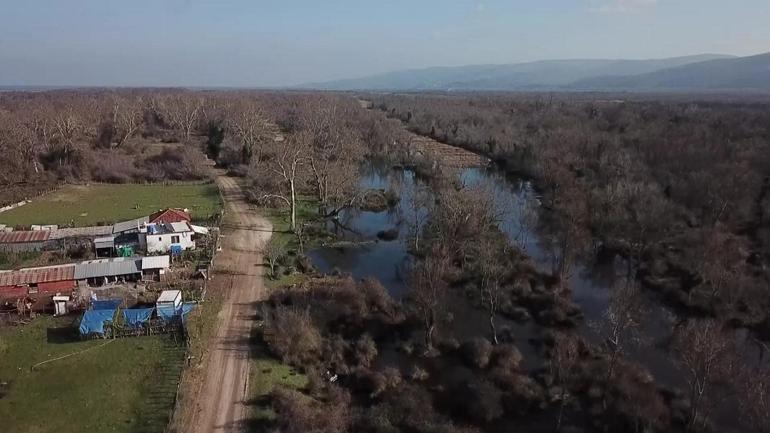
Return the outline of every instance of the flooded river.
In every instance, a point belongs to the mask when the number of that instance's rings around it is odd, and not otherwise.
[[[416,221],[425,220],[425,209],[414,209],[412,197],[418,192],[430,194],[429,190],[411,171],[379,167],[368,167],[361,178],[361,187],[396,191],[401,198],[397,206],[383,212],[351,210],[344,213],[335,227],[341,237],[353,244],[342,247],[321,247],[310,252],[309,256],[319,270],[326,272],[338,271],[349,274],[358,279],[372,277],[379,279],[395,299],[402,299],[406,294],[405,278],[410,260],[408,243]],[[459,174],[461,181],[468,185],[484,185],[493,195],[496,205],[502,212],[500,227],[513,243],[524,249],[541,271],[551,271],[552,260],[547,237],[539,227],[538,219],[542,213],[537,192],[528,181],[508,177],[496,168],[465,168]],[[642,328],[641,343],[628,350],[627,357],[645,367],[660,385],[682,389],[686,386],[685,375],[674,362],[667,345],[677,317],[650,293]],[[609,302],[613,282],[627,271],[626,263],[617,257],[614,262],[600,263],[590,260],[579,261],[573,266],[569,281],[573,300],[582,310],[584,318],[577,330],[590,341],[598,343],[600,339],[589,324],[601,320]],[[498,327],[510,333],[524,356],[523,368],[531,372],[544,364],[536,345],[529,343],[539,341],[545,328],[530,321],[523,325],[499,316]],[[454,319],[452,333],[461,341],[479,336],[490,337],[486,312],[463,299],[455,299],[451,306]],[[398,238],[392,241],[378,240],[378,232],[392,229],[398,231]],[[387,350],[383,352],[384,363],[398,363],[399,355]],[[733,424],[735,413],[731,410],[730,420],[721,420],[729,425]],[[738,332],[735,338],[743,339],[746,333]],[[756,357],[756,351],[746,355]],[[460,298],[462,294],[452,294]]]

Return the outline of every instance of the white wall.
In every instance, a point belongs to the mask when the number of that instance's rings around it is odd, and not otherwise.
[[[195,242],[191,240],[193,233],[191,232],[187,232],[183,233],[146,234],[147,253],[160,253],[169,252],[171,245],[176,242],[172,242],[172,237],[178,236],[179,240],[178,244],[182,247],[183,250],[191,249],[195,249]]]

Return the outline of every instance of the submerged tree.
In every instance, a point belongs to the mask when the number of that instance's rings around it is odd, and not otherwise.
[[[708,412],[706,404],[715,393],[715,385],[729,376],[733,366],[733,353],[732,340],[720,324],[713,320],[707,319],[701,319],[690,321],[675,332],[673,343],[674,349],[678,355],[678,361],[687,373],[687,380],[689,388],[690,408],[686,430],[691,431],[701,425],[705,425],[708,420]]]
[[[442,312],[445,306],[446,291],[448,287],[446,280],[446,275],[450,262],[446,249],[440,245],[435,245],[425,258],[417,263],[412,271],[409,279],[410,299],[422,320],[424,328],[426,348],[427,352],[432,352],[435,332]]]
[[[603,340],[603,345],[609,356],[609,363],[605,380],[605,386],[609,386],[614,377],[615,371],[619,361],[629,346],[638,342],[641,337],[639,332],[645,312],[644,300],[636,281],[632,279],[624,278],[614,287],[607,307],[603,313],[600,321],[592,324]]]

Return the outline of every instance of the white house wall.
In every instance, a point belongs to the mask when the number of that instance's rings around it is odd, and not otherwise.
[[[148,253],[162,253],[169,252],[172,245],[177,243],[172,242],[172,236],[179,236],[179,244],[183,250],[194,249],[195,247],[195,243],[192,239],[192,232],[186,232],[182,233],[146,234],[146,246]]]

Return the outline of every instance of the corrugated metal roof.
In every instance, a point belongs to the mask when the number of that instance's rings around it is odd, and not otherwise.
[[[73,280],[75,272],[75,265],[63,265],[61,266],[52,266],[48,267],[23,269],[16,271],[6,272],[0,273],[0,286],[9,286],[29,284],[34,284],[46,282]]]
[[[109,236],[107,237],[103,237],[94,239],[94,244],[95,248],[99,249],[108,248],[113,248],[115,245],[115,237],[113,236]]]
[[[22,231],[4,232],[0,232],[0,243],[16,243],[39,242],[45,241],[49,239],[51,232],[46,230],[42,230],[40,231]]]
[[[172,222],[174,223],[166,224],[168,226],[170,225],[173,232],[178,233],[187,232],[191,231],[191,230],[187,222]]]
[[[100,237],[113,234],[113,226],[109,225],[110,226],[98,226],[74,228],[65,228],[52,231],[50,238],[53,239],[60,239],[70,237]]]
[[[150,221],[148,216],[144,216],[133,220],[116,223],[113,227],[113,233],[119,233],[131,230],[138,229],[141,225],[146,224]]]
[[[119,258],[105,259],[82,262],[75,265],[74,278],[78,280],[100,277],[127,275],[141,273],[141,257],[121,257]]]
[[[162,256],[155,256],[143,257],[141,262],[141,266],[143,270],[148,269],[166,269],[170,267],[170,258],[167,254]]]
[[[209,235],[209,228],[202,226],[193,225],[191,224],[190,226],[193,232],[197,234]]]

